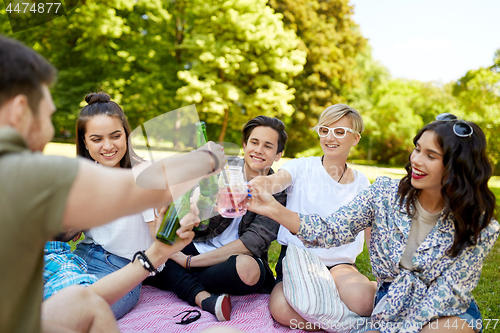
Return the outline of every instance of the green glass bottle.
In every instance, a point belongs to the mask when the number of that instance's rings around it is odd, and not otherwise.
[[[203,178],[199,183],[201,195],[208,197],[216,195],[218,191],[218,176],[214,175],[207,178]],[[206,127],[205,122],[200,121],[196,123],[196,128],[197,142],[198,148],[206,144],[207,140]]]
[[[174,244],[177,238],[176,232],[180,225],[180,219],[188,213],[190,209],[190,200],[192,189],[189,192],[185,194],[180,198],[170,205],[166,212],[163,220],[157,233],[156,238],[165,243],[170,245]]]
[[[216,197],[218,192],[218,175],[214,175],[207,178],[204,178],[199,182],[200,194],[197,204],[200,214],[202,218],[210,216],[212,212],[214,205],[216,201]],[[200,121],[196,123],[196,129],[197,141],[198,147],[205,145],[207,141],[206,127],[205,123]],[[193,229],[201,231],[205,230],[209,222],[209,218],[207,218],[200,222],[199,226]]]

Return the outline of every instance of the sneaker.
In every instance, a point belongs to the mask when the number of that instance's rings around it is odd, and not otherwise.
[[[216,316],[218,321],[230,321],[231,306],[231,302],[230,298],[228,294],[224,294],[218,295],[213,293],[211,296],[202,301],[202,309],[211,313]]]

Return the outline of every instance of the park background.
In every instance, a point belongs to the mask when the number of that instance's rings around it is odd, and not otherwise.
[[[351,155],[350,161],[372,174],[367,174],[372,182],[379,171],[395,178],[401,178],[401,169],[413,147],[412,139],[420,127],[434,119],[438,113],[450,112],[481,125],[488,139],[488,154],[494,167],[494,175],[500,175],[500,42],[488,66],[467,69],[460,77],[447,82],[394,78],[387,67],[373,57],[371,45],[354,19],[355,7],[347,0],[210,0],[102,0],[77,1],[62,1],[65,14],[49,22],[36,26],[13,29],[4,3],[0,2],[0,32],[27,44],[52,62],[59,70],[58,81],[51,90],[58,110],[53,117],[56,133],[55,142],[74,143],[75,123],[78,112],[85,103],[82,99],[87,93],[104,90],[123,108],[133,128],[159,115],[186,105],[195,104],[201,119],[207,122],[209,140],[239,143],[242,125],[249,119],[258,115],[277,117],[285,122],[290,138],[285,151],[287,158],[322,154],[316,134],[310,130],[325,107],[337,103],[345,103],[361,111],[366,128],[362,139]],[[497,289],[500,270],[500,246],[498,241],[485,264],[479,287],[474,291],[484,318],[500,319],[500,296]],[[366,249],[357,260],[361,270],[372,278]],[[500,180],[496,177],[489,183],[500,200]],[[280,249],[273,243],[271,261],[276,260]],[[57,149],[72,150],[73,146],[52,144]],[[491,33],[493,43],[498,31]]]

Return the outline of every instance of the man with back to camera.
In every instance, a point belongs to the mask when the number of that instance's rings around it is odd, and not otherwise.
[[[26,333],[43,330],[80,331],[118,332],[114,317],[106,303],[86,288],[71,287],[54,296],[48,305],[56,307],[71,303],[68,313],[80,314],[78,318],[71,316],[44,317],[41,322],[40,309],[42,297],[43,248],[46,241],[64,229],[87,229],[113,220],[119,217],[140,212],[147,208],[162,206],[172,202],[173,182],[169,183],[168,189],[144,189],[137,186],[131,170],[99,167],[87,161],[56,156],[45,156],[40,153],[52,138],[54,133],[51,117],[56,110],[48,87],[55,81],[56,71],[54,67],[34,51],[18,42],[0,35],[0,209],[1,213],[0,234],[0,295],[0,331]],[[221,147],[210,142],[212,153],[200,148],[196,153],[162,160],[167,174],[158,173],[151,176],[156,184],[165,184],[165,176],[170,180],[175,179],[177,184],[176,195],[191,187],[202,177],[223,165],[225,157]],[[75,297],[80,297],[81,302],[72,301]]]

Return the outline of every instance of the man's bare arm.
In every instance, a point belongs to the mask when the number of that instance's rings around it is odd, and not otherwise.
[[[63,221],[65,227],[81,230],[104,224],[120,217],[140,212],[148,208],[168,205],[174,199],[193,187],[200,179],[212,171],[213,163],[212,156],[204,152],[196,151],[186,155],[164,159],[162,165],[157,163],[161,167],[151,168],[147,176],[148,184],[159,185],[154,189],[141,188],[137,185],[130,169],[120,169],[97,166],[88,161],[81,159],[79,171],[68,195]],[[224,161],[225,157],[220,146],[216,145],[212,150],[220,161]],[[219,166],[224,165],[219,161]]]

